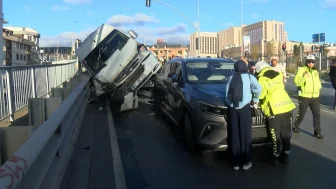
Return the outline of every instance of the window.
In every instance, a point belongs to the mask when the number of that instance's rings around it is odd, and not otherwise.
[[[32,41],[32,36],[28,36],[28,40],[31,41]]]
[[[172,64],[170,61],[168,64],[167,62],[164,66],[162,74],[167,77],[168,77],[168,76],[170,72],[170,68]]]
[[[19,54],[16,54],[16,60],[19,60]]]
[[[168,75],[168,78],[169,76],[171,78],[176,77],[176,79],[180,78],[181,74],[181,64],[179,62],[175,62],[171,64],[170,71]]]
[[[23,60],[23,55],[20,55],[20,60]]]
[[[25,54],[23,58],[24,60],[25,62],[26,60],[26,56]]]
[[[226,60],[228,61],[199,61],[187,62],[186,66],[187,80],[188,82],[193,83],[225,83],[227,82],[229,77],[233,74],[234,70],[234,61],[230,60]]]
[[[104,66],[105,68],[105,63],[110,57],[117,49],[122,50],[129,38],[128,37],[117,30],[114,30],[102,40],[89,54],[84,60],[88,70],[94,75],[96,75]]]

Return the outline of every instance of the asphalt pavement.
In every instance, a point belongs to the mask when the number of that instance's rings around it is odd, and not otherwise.
[[[172,126],[164,120],[155,117],[151,106],[141,104],[137,110],[121,113],[114,112],[113,116],[118,138],[123,165],[128,189],[185,189],[189,188],[198,189],[218,189],[227,188],[234,189],[259,188],[257,189],[310,188],[319,189],[336,188],[336,150],[334,138],[336,131],[335,125],[336,115],[334,112],[322,113],[323,126],[323,133],[327,136],[326,140],[319,140],[311,136],[312,131],[311,118],[308,113],[302,124],[303,133],[297,134],[293,134],[292,147],[289,164],[276,167],[270,165],[268,160],[269,148],[265,147],[254,148],[253,155],[253,167],[248,171],[242,171],[234,172],[228,162],[227,153],[223,152],[205,152],[194,155],[189,153],[184,149],[181,141],[174,138]]]
[[[322,133],[326,136],[326,140],[318,140],[312,136],[313,129],[311,112],[307,111],[306,116],[301,125],[302,132],[299,134],[293,133],[291,154],[288,165],[271,166],[268,160],[270,150],[269,147],[257,147],[253,149],[253,165],[251,170],[234,172],[228,161],[228,154],[224,152],[203,152],[195,154],[188,153],[184,148],[181,140],[177,139],[174,134],[174,128],[165,120],[155,117],[152,106],[140,103],[138,109],[120,113],[111,106],[112,113],[103,107],[107,105],[100,102],[96,104],[89,104],[78,142],[63,183],[63,189],[124,189],[122,183],[126,181],[127,189],[220,189],[224,188],[233,189],[244,189],[248,188],[269,189],[297,188],[312,189],[336,189],[336,145],[335,141],[336,131],[336,112],[324,107],[321,110]],[[323,103],[328,104],[332,95],[328,93],[334,89],[326,86],[321,93]],[[295,89],[289,78],[286,88],[292,91],[293,100],[297,104],[294,93]]]

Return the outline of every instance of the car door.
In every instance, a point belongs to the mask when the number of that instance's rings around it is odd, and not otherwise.
[[[170,114],[174,120],[178,123],[181,117],[181,111],[183,110],[181,106],[183,101],[183,96],[182,89],[184,85],[183,82],[181,63],[177,61],[172,64],[171,68],[170,77],[171,79],[168,85],[167,97],[169,108]]]
[[[160,106],[167,114],[169,110],[169,104],[168,106],[167,99],[168,85],[170,82],[171,78],[168,77],[170,73],[171,65],[172,65],[171,62],[169,62],[164,65],[164,66],[161,73],[159,74],[158,74],[156,86],[156,90],[157,94],[156,99],[157,97],[157,104],[158,102]]]

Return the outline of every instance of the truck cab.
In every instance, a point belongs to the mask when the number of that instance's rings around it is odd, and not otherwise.
[[[88,36],[81,44],[76,51],[79,60],[84,66],[92,77],[96,93],[98,96],[104,93],[109,93],[112,100],[124,102],[126,96],[131,94],[128,93],[134,93],[146,83],[161,67],[161,65],[155,56],[143,44],[136,42],[137,35],[132,29],[127,34],[107,24],[103,24]]]

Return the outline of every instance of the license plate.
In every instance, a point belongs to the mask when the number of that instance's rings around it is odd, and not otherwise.
[[[133,86],[131,87],[134,91],[140,83],[146,76],[146,74],[142,74],[140,77],[141,78],[137,78],[139,79],[133,84]]]

